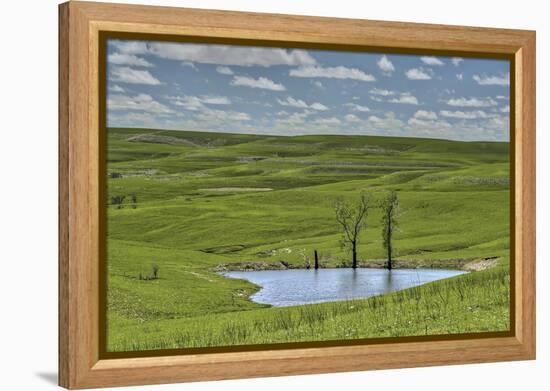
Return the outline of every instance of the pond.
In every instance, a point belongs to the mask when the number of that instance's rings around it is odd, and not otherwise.
[[[262,287],[259,291],[250,298],[253,302],[280,307],[334,301],[365,298],[400,290],[451,277],[465,273],[465,271],[437,269],[394,269],[390,271],[383,269],[361,268],[355,270],[348,268],[308,270],[303,269],[250,271],[233,271],[220,273],[229,278],[243,279]]]

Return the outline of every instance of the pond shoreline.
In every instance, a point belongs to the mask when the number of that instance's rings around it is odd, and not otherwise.
[[[374,296],[379,296],[468,273],[464,271],[440,269],[397,269],[390,271],[380,268],[359,268],[355,270],[348,268],[327,268],[321,271],[314,271],[301,269],[221,272],[224,277],[247,281],[262,288],[257,292],[247,298],[254,303],[276,307],[295,306],[327,302],[344,301],[360,299],[367,299]]]
[[[440,269],[470,271],[481,271],[493,267],[497,265],[501,257],[493,256],[495,257],[450,259],[435,260],[399,259],[393,260],[393,269]],[[307,268],[302,266],[294,265],[284,261],[276,262],[242,262],[226,263],[218,265],[210,270],[214,272],[245,271],[280,270],[315,270],[314,267]],[[358,268],[381,269],[386,267],[386,260],[370,260],[358,262]],[[319,265],[319,269],[329,269],[350,268],[350,266]]]

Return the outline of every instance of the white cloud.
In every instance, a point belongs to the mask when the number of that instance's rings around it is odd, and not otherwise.
[[[182,97],[178,96],[171,96],[167,97],[171,102],[174,105],[182,107],[187,110],[194,111],[205,110],[206,108],[205,104],[208,105],[228,105],[232,103],[229,98],[222,96],[213,96],[209,95],[201,96],[191,96],[187,95]]]
[[[451,60],[454,66],[458,67],[463,60],[464,62],[464,59],[460,57],[453,57]]]
[[[341,122],[338,118],[334,117],[331,117],[327,118],[320,118],[314,121],[315,123],[323,125],[337,125],[341,124]]]
[[[161,121],[165,119],[165,117],[160,118],[158,114],[153,114],[144,112],[132,111],[126,112],[110,112],[108,116],[107,122],[108,122],[107,126],[112,127],[135,127],[139,126],[153,128],[158,128]]]
[[[507,118],[498,116],[485,119],[478,119],[474,121],[467,119],[455,118],[452,124],[444,120],[426,120],[412,117],[408,121],[406,131],[414,133],[415,136],[462,140],[489,140],[502,141],[507,139],[508,135],[508,123]]]
[[[108,62],[112,64],[121,65],[139,66],[146,67],[153,67],[153,64],[142,58],[136,56],[132,54],[120,53],[113,53],[108,56]]]
[[[384,74],[388,75],[392,73],[395,69],[395,68],[392,62],[388,59],[386,55],[383,55],[377,62],[377,64],[380,69]]]
[[[197,111],[203,109],[204,107],[203,103],[201,102],[200,98],[193,96],[186,96],[182,97],[176,96],[170,96],[166,98],[168,98],[171,102],[174,105],[182,107],[187,110],[193,111]]]
[[[228,97],[211,95],[195,96],[186,95],[182,97],[178,96],[167,96],[173,105],[181,107],[192,112],[195,123],[189,122],[180,126],[198,126],[202,129],[210,130],[223,128],[232,122],[239,121],[248,121],[252,120],[251,116],[247,113],[208,107],[212,105],[217,107],[231,104],[231,100]]]
[[[481,110],[473,111],[452,111],[442,110],[438,113],[442,116],[450,118],[465,119],[473,119],[488,118],[491,116],[485,112]]]
[[[342,66],[333,67],[308,66],[290,70],[289,75],[294,77],[313,78],[325,78],[348,79],[370,82],[376,80],[374,76],[366,73],[356,68],[349,68]]]
[[[418,105],[419,103],[418,99],[413,95],[409,92],[398,92],[390,90],[378,88],[374,88],[369,91],[369,93],[376,96],[370,96],[370,99],[379,102],[385,102],[394,103],[407,104]],[[394,96],[394,98],[388,98]]]
[[[371,122],[377,123],[381,123],[383,122],[383,118],[373,115],[371,116],[369,116],[368,120]]]
[[[288,96],[285,100],[277,99],[278,103],[283,106],[287,106],[296,108],[300,108],[305,109],[310,108],[315,110],[322,111],[328,110],[328,108],[324,105],[320,103],[316,102],[311,104],[307,104],[305,101]]]
[[[230,66],[260,66],[267,67],[275,65],[284,65],[293,66],[312,65],[317,64],[315,60],[306,50],[238,46],[224,45],[177,43],[159,42],[147,43],[147,52],[161,58],[182,61],[188,61],[200,63]]]
[[[235,131],[247,133],[284,134],[370,134],[476,140],[507,140],[509,129],[509,104],[506,87],[494,94],[477,92],[474,97],[442,88],[428,96],[415,97],[415,92],[397,84],[391,86],[374,83],[362,89],[360,81],[372,81],[394,72],[405,72],[404,76],[417,80],[439,79],[437,63],[417,59],[417,64],[403,69],[388,56],[376,55],[376,70],[366,65],[333,66],[326,63],[317,64],[306,50],[304,58],[291,50],[255,52],[253,58],[236,58],[234,50],[224,51],[218,49],[228,46],[218,45],[216,56],[206,45],[180,44],[193,50],[171,52],[162,41],[161,49],[155,47],[152,42],[109,42],[110,62],[108,92],[108,123],[117,126],[138,126],[169,129],[192,129],[212,131]],[[213,90],[213,79],[195,96],[179,92],[180,97],[167,97],[166,94],[177,94],[161,88],[144,90],[128,83],[170,86],[183,88],[183,82],[159,71],[157,63],[160,57],[174,61],[174,66],[186,66],[204,69],[199,63],[207,63],[220,74],[230,76],[218,88]],[[439,57],[434,59],[450,67],[449,77],[457,84],[474,81],[481,85],[509,85],[508,75],[484,68],[474,76],[463,69],[467,59]],[[260,66],[285,65],[290,76],[310,78],[303,82],[313,94],[288,96],[292,85],[283,77],[245,73],[246,69],[236,67],[256,65]],[[387,103],[421,104],[398,114],[370,111],[366,105],[379,106],[369,99]],[[267,90],[255,90],[258,99],[247,103],[238,94],[238,88],[228,88],[230,84],[284,92],[275,96]],[[342,113],[335,114],[337,106],[326,108],[322,93],[331,91],[334,86]],[[249,111],[248,104],[268,106],[271,101],[269,113]],[[248,107],[240,112],[230,105],[232,101]],[[199,94],[208,92],[231,97]],[[404,108],[395,104],[395,111]],[[278,112],[275,106],[287,110]],[[337,83],[346,78],[349,82]]]
[[[508,118],[504,117],[495,116],[490,119],[486,122],[487,127],[499,130],[509,131],[509,122]]]
[[[357,134],[358,130],[362,134],[371,134],[407,137],[424,137],[463,140],[505,140],[508,135],[508,122],[507,117],[495,116],[473,121],[468,119],[454,119],[451,123],[444,119],[430,119],[411,117],[405,122],[398,118],[392,111],[383,115],[372,115],[367,119],[363,119],[353,114],[349,114],[339,119],[332,119],[328,118],[315,120],[308,117],[307,113],[296,113],[290,117],[281,118],[275,122],[275,129],[282,134],[292,135],[297,133],[302,134],[333,134],[336,130],[340,134]],[[431,118],[433,114],[426,114]]]
[[[113,92],[117,92],[122,93],[126,91],[121,87],[118,85],[114,85],[110,87],[109,86],[109,91]]]
[[[236,86],[243,86],[253,88],[265,89],[275,91],[284,91],[287,89],[283,85],[275,82],[271,80],[264,77],[260,77],[256,79],[244,76],[234,76],[233,80],[231,81],[231,85]]]
[[[427,71],[422,68],[414,68],[410,69],[405,73],[408,79],[413,80],[429,80],[432,78],[427,72]]]
[[[394,131],[402,129],[404,125],[403,121],[402,121],[395,117],[395,114],[392,112],[388,112],[382,117],[373,115],[369,116],[368,121],[373,125],[375,130],[392,130]]]
[[[223,123],[229,121],[248,121],[252,119],[249,114],[242,112],[229,111],[214,109],[207,109],[202,111],[197,115],[197,119],[207,122],[214,122]]]
[[[468,98],[463,97],[459,98],[452,98],[447,101],[447,105],[459,107],[486,107],[497,106],[498,104],[496,101],[489,97],[485,98],[480,98],[472,97]]]
[[[356,115],[352,114],[348,114],[344,117],[347,122],[359,122],[361,121]]]
[[[231,103],[230,99],[224,96],[215,96],[205,95],[207,96],[203,96],[200,98],[202,102],[206,104],[217,105],[227,105],[231,104]]]
[[[193,62],[185,61],[180,64],[185,67],[189,67],[195,70],[196,71],[198,71],[198,69]]]
[[[290,125],[298,125],[305,124],[305,120],[308,116],[312,114],[312,112],[308,110],[304,110],[303,112],[297,112],[290,115],[288,115],[288,112],[284,111],[278,113],[278,115],[286,117],[277,120],[277,123],[281,124]]]
[[[430,66],[441,66],[445,65],[445,63],[436,57],[430,56],[424,56],[420,58],[423,63]]]
[[[414,115],[413,117],[417,119],[426,120],[436,120],[438,117],[436,113],[432,111],[418,110]]]
[[[408,126],[407,130],[410,132],[414,132],[421,135],[425,137],[442,137],[442,132],[446,132],[452,129],[452,126],[447,121],[441,120],[427,119],[412,117],[407,122]]]
[[[369,91],[370,94],[385,96],[390,96],[395,94],[395,92],[389,90],[377,88],[374,88]]]
[[[115,67],[111,70],[110,79],[111,81],[133,84],[158,85],[162,83],[148,72],[150,71],[142,70],[138,70],[127,67]]]
[[[509,74],[503,75],[495,75],[489,76],[484,74],[482,75],[477,75],[477,74],[472,77],[474,81],[475,81],[480,85],[489,85],[508,86],[510,83],[509,78]]]
[[[399,97],[388,100],[388,102],[393,103],[406,104],[417,105],[419,104],[418,100],[415,96],[410,93],[406,92],[407,93],[401,93]]]
[[[164,114],[173,113],[173,111],[166,106],[156,101],[149,94],[139,94],[135,96],[131,96],[120,94],[108,96],[107,105],[108,110],[134,110],[151,113],[160,114]]]
[[[347,106],[352,108],[352,110],[362,112],[368,112],[371,110],[366,106],[361,105],[354,103],[345,103],[344,106]]]
[[[225,66],[218,66],[217,68],[216,66],[216,71],[221,74],[226,75],[232,75],[235,73],[229,67]]]
[[[328,108],[324,105],[320,103],[316,102],[312,104],[311,103],[310,108],[311,108],[315,110],[322,111],[328,110]]]

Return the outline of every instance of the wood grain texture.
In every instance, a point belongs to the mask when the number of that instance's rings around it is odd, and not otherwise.
[[[58,309],[59,317],[59,370],[59,384],[69,384],[68,375],[70,371],[69,361],[70,353],[68,349],[69,345],[69,329],[70,331],[68,300],[69,294],[68,285],[69,253],[68,249],[69,243],[69,223],[68,218],[69,194],[68,183],[69,171],[68,167],[69,139],[68,108],[69,96],[68,88],[69,82],[68,71],[69,67],[68,32],[68,13],[69,7],[59,7],[59,14],[59,82],[59,107],[58,111],[59,121],[59,165],[58,169],[59,193],[59,215],[58,219],[59,231],[59,263],[58,267],[59,297]]]
[[[516,194],[521,193],[520,197],[516,199],[516,221],[521,223],[516,228],[516,244],[520,249],[516,254],[516,270],[521,270],[516,277],[516,292],[517,314],[516,334],[530,355],[535,359],[536,343],[536,329],[535,304],[536,280],[535,276],[536,266],[536,151],[536,123],[536,43],[534,33],[530,39],[516,54],[516,64],[520,64],[516,73],[516,79],[518,83],[516,90],[516,122],[516,128],[519,134],[516,152],[519,156],[516,160],[516,165],[520,180],[516,181]]]
[[[531,359],[535,358],[535,32],[528,31],[311,17],[79,2],[70,2],[60,5],[59,50],[59,247],[59,383],[66,388],[83,388],[315,373]],[[513,120],[515,131],[515,276],[514,287],[516,316],[515,337],[426,342],[390,343],[386,344],[206,354],[124,359],[100,359],[98,338],[99,312],[99,206],[100,144],[99,140],[98,49],[100,31],[165,34],[213,39],[254,40],[267,45],[284,43],[295,46],[333,45],[356,49],[378,48],[390,51],[413,52],[428,50],[434,53],[452,53],[513,56],[515,60],[515,88]]]

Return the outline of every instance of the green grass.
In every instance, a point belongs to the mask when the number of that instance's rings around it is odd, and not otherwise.
[[[108,130],[108,172],[122,177],[108,177],[108,196],[127,195],[123,208],[108,206],[108,325],[108,350],[112,351],[378,337],[506,330],[509,326],[508,264],[509,260],[509,163],[507,143],[465,142],[424,139],[359,136],[311,136],[281,137],[113,128]],[[361,190],[371,191],[375,199],[390,189],[397,190],[401,208],[400,229],[395,238],[397,260],[417,266],[454,267],[484,258],[498,257],[498,267],[367,300],[281,308],[271,308],[251,302],[248,297],[260,288],[245,281],[224,278],[211,270],[218,265],[239,262],[287,262],[296,267],[304,266],[304,254],[311,259],[316,248],[325,267],[338,266],[351,258],[339,245],[341,234],[334,220],[332,204],[339,197],[355,199]],[[358,255],[362,265],[384,258],[380,230],[380,211],[374,207],[368,218],[369,226],[362,235]],[[141,134],[180,138],[182,143],[143,142],[130,140]],[[139,275],[150,275],[153,263],[160,267],[158,280],[139,280]],[[133,193],[138,198],[135,209],[129,199]]]
[[[125,332],[118,334],[110,340],[112,350],[128,350],[166,349],[186,347],[209,347],[252,344],[265,344],[308,341],[339,340],[353,338],[391,337],[409,335],[419,336],[509,330],[509,275],[505,269],[498,268],[484,273],[476,273],[368,299],[281,308],[260,309],[243,312],[198,316],[174,320],[131,324],[118,317],[112,321],[116,327],[124,328]]]

